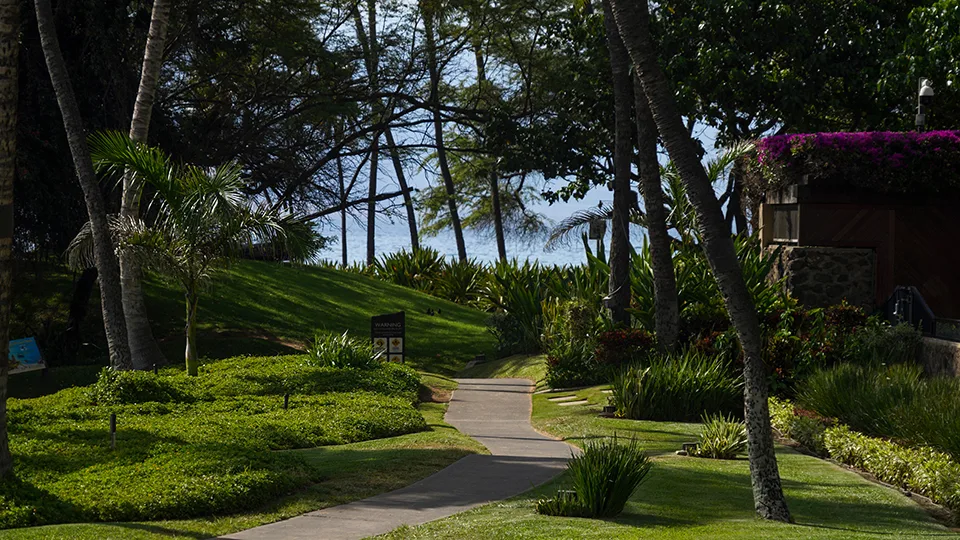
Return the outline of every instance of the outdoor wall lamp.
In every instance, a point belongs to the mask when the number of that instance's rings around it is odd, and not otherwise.
[[[918,106],[916,120],[917,131],[922,131],[926,124],[926,117],[927,107],[932,105],[935,93],[931,81],[925,78],[920,80],[919,84],[918,101]]]

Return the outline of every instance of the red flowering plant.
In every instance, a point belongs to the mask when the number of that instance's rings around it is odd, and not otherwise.
[[[622,365],[627,364],[642,358],[654,351],[656,345],[654,335],[642,329],[619,329],[600,333],[596,338],[595,361],[604,366],[611,368],[616,368]]]

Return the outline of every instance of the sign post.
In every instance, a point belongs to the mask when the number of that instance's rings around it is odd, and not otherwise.
[[[25,338],[11,341],[9,344],[9,358],[10,366],[9,375],[44,369],[47,368],[34,338]]]
[[[371,318],[371,336],[374,354],[380,354],[390,362],[404,363],[405,349],[405,312],[401,312],[375,316]]]

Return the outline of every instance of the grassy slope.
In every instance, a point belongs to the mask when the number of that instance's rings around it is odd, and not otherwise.
[[[318,330],[341,332],[347,330],[360,337],[369,336],[370,316],[405,310],[408,360],[418,369],[451,376],[477,354],[492,354],[496,340],[485,329],[486,314],[414,291],[360,275],[313,267],[292,267],[269,263],[246,261],[235,265],[216,280],[201,298],[198,315],[200,355],[215,359],[245,354],[259,355],[289,353],[302,346]],[[147,290],[149,311],[157,336],[170,360],[179,364],[184,346],[182,293],[171,285],[152,279]],[[441,311],[441,315],[426,315],[427,308]]]
[[[523,378],[531,380],[537,383],[542,383],[545,375],[545,357],[541,355],[515,355],[506,358],[482,363],[463,370],[457,376],[464,378]]]
[[[346,445],[294,451],[303,455],[325,479],[296,494],[284,498],[256,511],[237,515],[186,520],[129,523],[71,524],[0,531],[0,540],[67,539],[85,540],[106,539],[160,539],[183,538],[197,539],[213,537],[298,515],[306,512],[360,499],[408,485],[431,474],[470,453],[486,453],[485,448],[442,421],[446,406],[442,404],[421,404],[421,409],[430,427],[428,431],[391,438]]]
[[[541,430],[580,444],[588,437],[611,435],[638,437],[656,461],[655,468],[620,517],[612,520],[543,517],[535,513],[532,505],[537,498],[550,495],[563,483],[563,479],[503,503],[494,504],[416,528],[402,528],[387,536],[394,538],[598,538],[690,539],[705,538],[875,538],[881,536],[897,536],[909,538],[958,537],[931,520],[915,503],[894,490],[881,487],[833,464],[780,447],[777,452],[787,497],[797,525],[760,521],[754,517],[748,462],[744,459],[721,461],[676,456],[672,453],[684,442],[696,441],[698,425],[598,418],[598,405],[607,399],[599,387],[575,393],[591,400],[591,408],[561,407],[548,401],[549,394],[534,396],[534,426]]]

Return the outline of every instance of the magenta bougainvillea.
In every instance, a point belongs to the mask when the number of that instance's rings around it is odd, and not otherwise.
[[[923,133],[903,132],[827,133],[780,135],[759,140],[756,154],[747,161],[748,174],[764,188],[777,187],[799,182],[802,178],[815,183],[827,182],[847,184],[885,193],[903,193],[932,194],[960,189],[960,131],[932,131]]]

